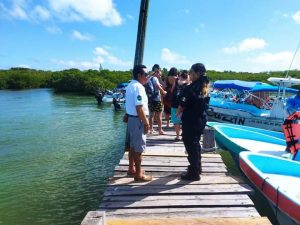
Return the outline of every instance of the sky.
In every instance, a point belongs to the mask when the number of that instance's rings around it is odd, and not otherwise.
[[[150,0],[149,7],[143,64],[150,69],[156,63],[165,68],[177,67],[179,69],[189,69],[193,63],[202,62],[208,70],[246,72],[263,72],[293,69],[300,69],[300,51],[295,52],[300,43],[300,0],[154,0]],[[55,71],[73,68],[84,70],[102,68],[112,70],[129,70],[133,67],[140,6],[141,0],[0,0],[0,69],[8,69],[12,67],[24,67],[28,68]]]

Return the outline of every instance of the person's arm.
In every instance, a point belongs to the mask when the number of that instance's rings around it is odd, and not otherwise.
[[[161,84],[159,82],[158,78],[156,77],[152,80],[154,81],[154,85],[156,85],[156,86],[160,92],[162,94],[160,95],[165,95],[167,92],[163,89]]]
[[[149,130],[149,123],[145,113],[143,109],[143,106],[141,105],[137,105],[136,108],[136,110],[140,120],[142,120],[142,121],[144,125],[144,134],[147,134]]]

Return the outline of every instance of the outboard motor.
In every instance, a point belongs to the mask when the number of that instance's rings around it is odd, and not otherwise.
[[[296,153],[300,152],[300,111],[297,111],[289,116],[284,122],[284,123],[282,126],[286,141],[287,146],[287,150],[293,155],[293,160],[295,160],[300,161],[300,153],[298,154]]]
[[[102,105],[100,104],[104,101],[102,100],[103,98],[103,93],[102,95],[101,91],[96,91],[95,93],[95,97],[98,103],[98,105]]]
[[[121,107],[119,103],[118,103],[116,98],[113,98],[113,102],[114,108],[116,111],[121,110]]]

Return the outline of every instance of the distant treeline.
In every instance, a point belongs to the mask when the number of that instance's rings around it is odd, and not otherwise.
[[[132,71],[128,71],[90,70],[83,71],[76,69],[70,69],[56,72],[21,68],[12,68],[8,70],[0,70],[0,89],[18,89],[41,88],[53,88],[58,92],[79,92],[88,94],[92,94],[97,90],[106,90],[113,89],[119,82],[126,82],[132,78]],[[218,80],[235,79],[247,81],[258,81],[267,82],[268,77],[284,77],[286,73],[282,71],[263,73],[251,73],[227,71],[222,72],[214,71],[207,71],[208,75],[212,81]],[[289,76],[300,78],[300,71],[293,70],[295,71],[289,71]],[[167,69],[163,69],[163,76],[167,77]]]

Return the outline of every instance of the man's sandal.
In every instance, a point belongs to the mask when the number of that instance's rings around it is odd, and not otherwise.
[[[148,175],[149,176],[144,175],[143,177],[134,177],[134,181],[139,182],[148,182],[152,180],[152,176]]]

